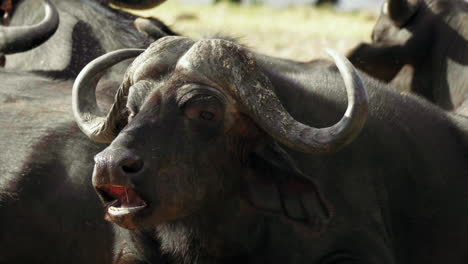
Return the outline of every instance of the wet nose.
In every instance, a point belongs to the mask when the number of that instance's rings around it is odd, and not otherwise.
[[[109,148],[100,153],[95,156],[95,164],[93,176],[93,185],[96,186],[107,184],[127,186],[132,184],[132,178],[139,174],[143,170],[144,164],[143,160],[137,155],[131,151],[127,150]]]

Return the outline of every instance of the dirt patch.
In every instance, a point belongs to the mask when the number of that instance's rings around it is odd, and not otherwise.
[[[280,10],[265,6],[245,6],[224,2],[213,5],[188,5],[168,1],[162,5],[150,10],[133,12],[145,16],[153,16],[161,19],[179,33],[196,39],[220,33],[235,38],[239,38],[240,42],[257,51],[270,55],[304,61],[320,57],[327,57],[324,48],[331,48],[344,53],[358,43],[364,41],[370,41],[371,30],[376,20],[376,15],[369,13],[342,13],[336,12],[331,8],[297,7]]]

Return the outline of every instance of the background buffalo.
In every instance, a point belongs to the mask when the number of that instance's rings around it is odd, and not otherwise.
[[[349,57],[354,64],[369,74],[387,82],[392,81],[392,85],[402,91],[413,91],[445,109],[468,115],[468,82],[466,77],[468,73],[468,2],[460,0],[388,0],[383,7],[381,14],[372,34],[372,44],[362,44],[349,53]]]

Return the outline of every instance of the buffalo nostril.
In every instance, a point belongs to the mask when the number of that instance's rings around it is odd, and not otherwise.
[[[123,162],[121,166],[122,170],[126,173],[136,173],[140,171],[142,169],[144,164],[142,160],[138,159],[136,160],[127,160]]]

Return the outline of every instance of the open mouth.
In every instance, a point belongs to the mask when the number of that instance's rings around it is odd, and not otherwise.
[[[99,193],[103,199],[106,205],[107,209],[107,213],[112,217],[120,217],[136,213],[147,207],[147,203],[131,188],[123,186],[107,184],[96,187]]]

